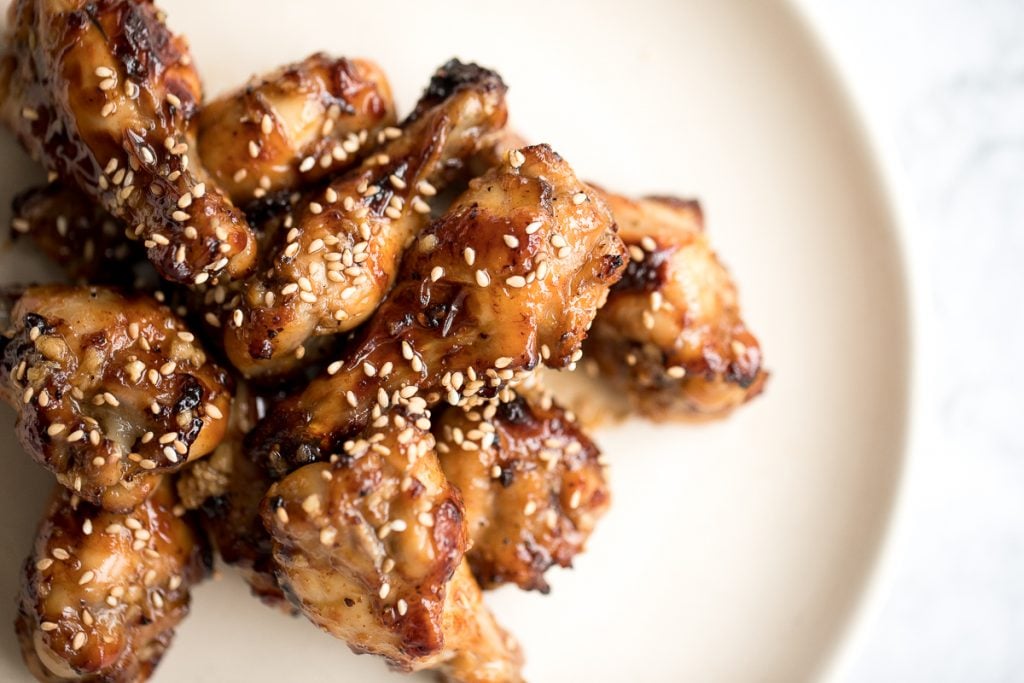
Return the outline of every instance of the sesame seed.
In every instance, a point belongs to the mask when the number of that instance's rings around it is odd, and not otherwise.
[[[240,309],[236,309],[233,311],[232,318],[233,324],[237,327],[241,327],[243,323],[244,319],[244,314]]]
[[[526,279],[521,276],[512,276],[506,279],[506,284],[514,288],[520,288],[526,286]]]
[[[581,191],[573,196],[573,202],[575,205],[579,205],[588,200],[586,193]]]
[[[62,423],[52,423],[47,429],[47,434],[51,437],[61,433],[65,430],[65,425]]]
[[[184,222],[190,220],[190,215],[184,211],[178,210],[174,210],[171,215],[172,219],[179,222]]]
[[[71,645],[72,649],[76,651],[80,649],[84,646],[87,640],[87,634],[83,631],[78,631],[73,638]]]
[[[312,169],[315,165],[316,161],[314,157],[308,156],[301,162],[299,167],[299,171],[305,173]]]
[[[517,248],[519,245],[519,240],[513,235],[509,234],[505,234],[503,237],[504,243],[510,248]]]
[[[677,379],[683,378],[685,376],[686,372],[685,368],[681,366],[671,366],[666,369],[666,373],[669,377]]]
[[[51,553],[55,559],[63,561],[70,559],[70,554],[67,550],[58,547],[53,549]]]
[[[390,584],[386,582],[381,585],[379,592],[380,599],[385,599],[390,592]]]
[[[260,153],[260,145],[256,141],[250,140],[248,143],[248,152],[251,158],[257,158]]]
[[[445,271],[442,266],[435,266],[431,271],[430,277],[431,281],[436,282],[444,276]]]
[[[211,417],[216,420],[222,419],[223,415],[222,411],[213,403],[207,403],[204,408],[206,413]]]
[[[536,502],[531,500],[526,503],[523,510],[524,514],[527,516],[533,515],[536,511],[537,507]]]
[[[471,247],[466,247],[464,251],[464,258],[467,264],[471,266],[475,264],[475,257],[476,255],[475,250]]]
[[[179,198],[177,202],[177,206],[182,209],[189,207],[192,203],[192,196],[190,192],[186,192]]]
[[[166,93],[166,99],[172,106],[180,108],[181,106],[181,100],[177,96],[172,93]]]
[[[79,585],[84,585],[92,581],[95,576],[95,572],[92,570],[88,570],[82,574],[78,582]]]
[[[91,535],[93,531],[93,524],[91,519],[86,519],[83,523],[82,530],[85,535]]]
[[[58,624],[54,622],[48,621],[44,621],[40,623],[40,630],[47,632],[55,630],[58,628]]]
[[[486,271],[481,269],[476,271],[475,277],[477,284],[481,287],[487,287],[490,283],[490,277]]]
[[[288,513],[284,507],[278,507],[275,511],[275,515],[281,524],[288,524],[289,518]]]
[[[269,114],[264,114],[261,120],[260,126],[262,134],[268,135],[272,132],[273,128],[273,120]]]
[[[407,602],[403,599],[399,599],[397,602],[397,610],[399,615],[403,616],[407,613],[408,607]]]
[[[417,519],[420,524],[427,527],[434,527],[434,518],[432,514],[428,512],[422,512],[417,515]]]
[[[538,231],[543,225],[543,221],[538,220],[530,223],[526,226],[525,231],[526,234],[531,235]]]
[[[328,374],[333,376],[335,374],[342,368],[343,362],[341,361],[334,361],[328,366],[327,370]]]
[[[53,558],[43,558],[36,562],[36,569],[40,571],[44,571],[48,569],[53,563]]]
[[[102,91],[107,91],[113,89],[116,85],[117,82],[115,78],[107,78],[102,80],[101,80],[98,87]]]
[[[317,202],[310,202],[308,206],[311,213],[315,215],[319,215],[323,210],[322,205]]]

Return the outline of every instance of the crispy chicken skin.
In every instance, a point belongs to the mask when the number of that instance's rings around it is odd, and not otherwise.
[[[157,271],[171,282],[200,284],[223,273],[237,278],[254,266],[255,245],[243,215],[218,190],[194,157],[197,111],[202,98],[200,83],[184,40],[168,31],[161,12],[148,0],[17,0],[10,8],[8,46],[0,70],[0,115],[33,156],[58,176],[72,181],[110,213],[122,219],[144,244]]]
[[[507,115],[504,98],[506,88],[498,75],[475,65],[452,61],[439,69],[416,109],[400,129],[391,127],[381,133],[389,140],[361,165],[303,200],[269,249],[273,252],[271,265],[244,284],[239,306],[220,315],[226,322],[225,346],[233,365],[250,377],[289,369],[301,359],[305,344],[315,336],[336,334],[354,328],[369,317],[393,284],[404,247],[429,223],[429,198],[444,184],[452,169],[477,151],[482,136],[503,126]]]
[[[55,474],[58,481],[86,500],[114,511],[126,511],[143,501],[158,484],[163,473],[171,472],[215,449],[225,432],[230,403],[229,376],[214,364],[176,316],[147,296],[126,296],[109,289],[53,285],[30,288],[21,293],[0,324],[7,331],[0,338],[0,394],[18,411],[17,432],[21,443],[34,459]]]
[[[468,190],[407,250],[394,292],[384,301],[350,351],[300,393],[283,402],[251,435],[250,448],[268,470],[278,477],[304,463],[324,459],[383,410],[396,403],[418,401],[432,404],[446,398],[451,403],[474,403],[494,395],[542,362],[554,368],[570,366],[580,358],[582,342],[597,310],[625,266],[625,251],[602,200],[575,177],[569,165],[547,146],[535,146],[510,154],[510,161],[472,182]]]
[[[16,628],[24,659],[33,676],[43,682],[137,683],[148,679],[171,643],[176,625],[189,613],[189,589],[209,573],[210,555],[199,533],[176,505],[172,487],[167,483],[127,515],[105,511],[83,501],[63,487],[57,487],[40,527],[32,556],[26,561]]]
[[[140,245],[125,238],[123,224],[75,187],[57,182],[23,191],[12,202],[12,236],[17,239],[26,238],[55,263],[76,283],[132,285],[136,279],[138,262],[145,259]]]
[[[597,446],[584,434],[567,413],[546,395],[529,400],[519,395],[509,402],[466,410],[455,406],[444,411],[434,426],[440,463],[446,477],[462,494],[471,545],[466,557],[475,577],[485,590],[509,582],[527,590],[549,591],[543,573],[554,564],[568,568],[611,501]]]
[[[267,494],[262,514],[273,538],[279,577],[304,614],[322,629],[347,642],[355,652],[381,654],[394,669],[408,671],[441,667],[453,681],[516,681],[521,656],[480,601],[478,587],[462,563],[467,540],[461,500],[439,468],[428,418],[399,407],[380,416],[358,439],[348,441],[330,461],[304,466],[274,485]]]
[[[178,475],[176,485],[182,504],[188,509],[198,511],[198,517],[213,546],[224,561],[240,570],[254,594],[267,604],[292,611],[276,580],[270,538],[259,513],[264,495],[273,482],[248,456],[243,447],[243,439],[257,421],[260,400],[246,383],[240,382],[236,389],[227,435],[214,452],[208,457],[191,464]]]
[[[620,235],[628,246],[631,257],[624,276],[613,288],[606,304],[599,313],[586,346],[587,358],[593,358],[602,375],[618,389],[627,392],[636,410],[645,417],[662,420],[698,415],[721,416],[762,392],[767,377],[758,341],[742,321],[735,284],[711,247],[704,231],[702,212],[697,202],[661,197],[633,200],[607,192],[603,194],[617,221]]]
[[[319,52],[300,62],[288,65],[253,79],[241,89],[224,95],[205,105],[199,116],[198,150],[206,169],[232,199],[240,204],[282,190],[293,190],[350,167],[358,162],[368,148],[393,132],[388,128],[395,123],[394,105],[388,80],[380,68],[370,60],[335,58]]]

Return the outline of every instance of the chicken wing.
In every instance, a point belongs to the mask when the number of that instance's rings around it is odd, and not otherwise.
[[[634,200],[604,192],[631,257],[624,276],[613,288],[606,304],[599,313],[586,346],[587,356],[594,359],[603,376],[612,381],[617,389],[627,392],[637,411],[647,417],[660,420],[696,415],[722,415],[760,393],[767,378],[758,341],[742,321],[735,284],[711,247],[703,228],[702,210],[696,202],[663,197]]]
[[[223,273],[237,278],[254,266],[255,244],[243,215],[223,196],[189,152],[195,148],[196,114],[202,98],[199,79],[183,39],[168,32],[162,13],[148,0],[110,0],[98,3],[81,0],[18,0],[11,7],[8,50],[0,67],[0,115],[34,157],[61,177],[70,180],[131,228],[131,236],[142,239],[152,263],[163,277],[177,283],[200,284]]]
[[[463,555],[467,541],[461,501],[440,470],[426,415],[397,407],[382,415],[357,439],[348,441],[328,462],[310,464],[290,474],[271,488],[264,503],[264,520],[273,538],[279,577],[306,616],[324,630],[346,641],[355,652],[381,654],[393,668],[406,671],[440,668],[454,681],[517,681],[520,655],[479,599],[480,590],[464,566]]]
[[[444,411],[434,427],[441,467],[450,482],[459,490],[464,500],[471,547],[466,556],[474,575],[485,590],[510,581],[527,590],[549,591],[543,574],[551,565],[571,566],[573,557],[584,549],[585,542],[599,519],[610,505],[610,494],[596,445],[584,434],[569,415],[546,395],[530,400],[521,395],[507,402],[469,411],[455,406]]]
[[[138,264],[145,259],[141,246],[125,237],[123,224],[112,216],[74,186],[56,182],[30,189],[15,197],[12,204],[12,236],[16,239],[27,238],[66,273],[70,279],[81,284],[108,284],[133,285],[141,275]]]
[[[396,135],[394,105],[388,80],[379,67],[369,60],[337,58],[317,53],[300,62],[282,67],[269,74],[254,78],[243,88],[220,97],[205,105],[199,117],[198,148],[201,159],[210,174],[235,202],[242,203],[282,190],[290,191],[353,166],[378,139]]]
[[[296,396],[283,402],[252,434],[250,442],[254,454],[276,477],[310,461],[323,460],[382,410],[395,403],[474,403],[498,395],[502,389],[542,362],[553,367],[572,366],[581,356],[580,346],[596,312],[625,265],[625,251],[602,200],[575,177],[567,163],[545,145],[510,153],[508,162],[476,180],[406,253],[396,288],[378,310],[351,351]]]
[[[189,589],[208,574],[211,562],[207,547],[188,519],[181,516],[171,486],[165,484],[130,514],[117,514],[92,506],[67,489],[58,486],[40,527],[33,554],[25,565],[16,629],[26,665],[39,682],[139,683],[148,679],[171,643],[175,628],[189,611]]]
[[[22,292],[0,325],[9,332],[0,337],[0,393],[18,412],[17,430],[21,443],[34,459],[55,474],[59,482],[86,500],[114,511],[126,511],[141,502],[159,483],[162,473],[174,471],[216,448],[225,431],[230,399],[229,376],[214,364],[176,316],[147,296],[124,296],[110,289],[61,286],[32,287]]]
[[[243,447],[243,440],[263,411],[264,398],[258,396],[243,381],[236,389],[227,436],[209,457],[191,464],[177,476],[176,486],[184,508],[197,511],[201,523],[217,552],[225,562],[238,568],[254,594],[267,604],[288,611],[292,610],[276,579],[270,537],[260,516],[260,504],[273,481],[248,456]]]
[[[452,170],[475,152],[482,136],[502,126],[506,120],[505,86],[497,74],[474,65],[452,61],[439,69],[416,109],[400,129],[387,129],[385,137],[392,138],[360,166],[304,200],[270,249],[274,252],[272,264],[244,285],[240,305],[222,317],[228,320],[224,345],[233,364],[249,377],[289,369],[303,356],[304,346],[314,336],[335,334],[354,328],[368,318],[391,287],[404,247],[429,221],[427,198],[438,190]]]

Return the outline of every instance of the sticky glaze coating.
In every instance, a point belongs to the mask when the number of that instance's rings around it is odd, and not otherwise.
[[[18,413],[17,432],[21,445],[63,485],[76,491],[83,499],[115,511],[127,511],[145,499],[164,475],[215,449],[224,434],[229,413],[230,381],[225,372],[207,360],[207,355],[176,315],[147,296],[124,296],[111,289],[53,285],[26,289],[13,304],[0,341],[0,392]]]
[[[486,589],[512,582],[523,589],[549,592],[543,573],[553,565],[569,567],[609,505],[610,495],[597,447],[549,396],[539,396],[531,400],[519,395],[510,402],[470,410],[454,407],[444,410],[435,426],[440,464],[446,476],[463,496],[471,548],[467,554],[468,563],[481,586]]]
[[[132,285],[139,275],[137,264],[145,258],[140,244],[125,239],[124,225],[75,187],[57,181],[48,185],[32,188],[17,195],[12,203],[11,233],[14,239],[28,239],[67,274],[70,279],[79,284],[109,284]]]
[[[581,357],[581,344],[597,310],[625,266],[624,247],[616,235],[610,215],[600,198],[576,178],[568,164],[545,145],[514,152],[508,162],[472,182],[469,189],[407,251],[394,292],[384,301],[344,360],[337,361],[300,393],[285,402],[253,431],[248,445],[275,477],[309,461],[322,460],[390,404],[411,402],[473,404],[492,397],[542,362],[554,368],[571,366]]]
[[[429,201],[456,167],[477,151],[481,138],[504,125],[507,116],[504,84],[496,73],[473,65],[451,61],[438,70],[411,118],[400,128],[388,128],[382,134],[389,140],[359,166],[303,200],[269,247],[274,252],[271,265],[244,285],[239,306],[218,316],[226,321],[225,347],[232,363],[248,377],[282,372],[297,364],[311,338],[351,330],[369,317],[392,286],[404,248],[429,222]]]
[[[292,609],[277,582],[272,555],[271,540],[260,515],[261,502],[273,481],[247,455],[243,447],[243,439],[256,423],[261,401],[243,381],[236,389],[227,436],[211,455],[184,468],[176,479],[177,490],[185,509],[198,510],[198,517],[214,548],[223,560],[240,571],[255,595],[267,604],[290,612]]]
[[[647,418],[662,420],[698,415],[719,417],[761,393],[767,377],[759,344],[742,319],[735,284],[713,250],[704,231],[702,212],[697,202],[662,197],[634,200],[610,193],[603,194],[617,221],[620,235],[629,247],[630,261],[622,280],[615,286],[598,315],[586,347],[587,354],[616,389],[627,392],[636,410]]]
[[[157,271],[171,282],[200,284],[223,273],[240,278],[254,265],[255,245],[243,215],[221,194],[194,157],[197,109],[202,98],[200,83],[184,40],[170,33],[159,10],[148,0],[17,0],[10,8],[8,46],[0,71],[0,116],[34,157],[50,171],[70,181],[130,227],[132,236],[142,240]]]
[[[377,419],[359,438],[349,441],[329,461],[304,466],[274,485],[267,494],[263,515],[272,536],[279,579],[304,613],[316,625],[348,643],[355,652],[382,655],[394,669],[409,671],[445,667],[452,681],[485,680],[473,675],[476,669],[501,669],[506,675],[492,680],[514,680],[519,663],[518,652],[508,647],[504,634],[479,600],[479,588],[465,570],[457,575],[467,542],[461,501],[440,470],[427,416],[395,408]],[[449,594],[454,575],[458,579],[454,594]]]
[[[149,499],[127,515],[105,511],[78,499],[71,491],[58,487],[41,522],[32,555],[25,564],[16,628],[24,659],[33,676],[43,682],[139,683],[148,679],[171,643],[175,628],[189,612],[190,588],[209,573],[210,555],[200,535],[188,519],[179,515],[172,487],[164,484]]]
[[[242,88],[224,95],[206,104],[199,116],[198,152],[210,174],[235,202],[241,204],[281,190],[294,190],[355,165],[372,145],[386,137],[395,122],[394,104],[387,77],[374,62],[363,59],[334,58],[318,52],[300,62],[287,65],[267,74],[255,77]]]

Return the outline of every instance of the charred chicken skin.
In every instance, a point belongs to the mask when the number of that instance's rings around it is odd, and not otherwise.
[[[280,372],[297,364],[312,338],[348,331],[366,320],[391,288],[405,246],[429,223],[429,199],[463,161],[476,152],[482,137],[506,122],[505,87],[497,73],[454,61],[438,70],[416,109],[401,127],[382,130],[385,143],[359,166],[303,200],[268,246],[270,265],[243,284],[240,300],[228,299],[230,307],[220,317],[226,320],[225,347],[234,365],[249,376]]]
[[[143,241],[152,263],[163,277],[176,283],[201,284],[222,274],[238,278],[254,267],[255,242],[242,213],[220,192],[195,158],[197,113],[203,95],[185,40],[168,32],[161,13],[149,0],[17,0],[10,6],[8,48],[0,64],[0,117],[17,135],[31,155],[53,173],[72,182],[130,228],[130,235]]]
[[[581,552],[593,527],[609,506],[610,495],[597,447],[548,395],[531,399],[519,395],[510,401],[467,410],[456,406],[445,410],[434,427],[441,467],[450,482],[460,491],[466,508],[466,518],[471,547],[466,556],[475,577],[485,590],[509,582],[528,590],[549,591],[543,574],[551,565],[571,566],[573,557]]]
[[[335,58],[319,53],[256,78],[240,89],[224,95],[205,105],[199,117],[198,150],[204,165],[220,187],[239,205],[282,190],[292,191],[355,165],[370,147],[396,134],[394,105],[388,80],[379,67],[368,60]]]
[[[32,556],[26,561],[16,628],[24,659],[30,671],[41,682],[80,681],[86,683],[139,683],[148,679],[172,641],[175,627],[189,613],[189,588],[207,575],[211,563],[209,553],[200,535],[177,504],[172,487],[166,482],[147,500],[128,513],[109,512],[85,502],[69,490],[58,487],[40,525]]]
[[[480,590],[462,560],[467,541],[461,499],[439,468],[428,418],[407,408],[394,408],[377,418],[358,438],[346,442],[330,461],[305,465],[272,486],[264,503],[264,520],[272,535],[279,578],[307,617],[324,630],[346,641],[355,652],[381,654],[393,668],[405,671],[439,668],[453,681],[517,681],[521,655],[480,601]]]
[[[587,356],[594,359],[602,375],[629,395],[636,410],[645,417],[661,420],[697,415],[715,416],[724,414],[762,392],[767,377],[758,340],[743,324],[735,284],[709,244],[700,207],[696,202],[662,197],[633,200],[609,193],[603,194],[618,223],[620,235],[629,248],[630,260],[623,278],[614,286],[603,309],[599,312],[586,347]]]
[[[554,368],[571,366],[581,357],[581,344],[597,310],[625,265],[625,252],[604,202],[575,177],[567,163],[545,145],[512,152],[507,162],[474,181],[441,218],[435,221],[406,253],[395,290],[384,301],[344,360],[337,361],[300,393],[285,401],[251,434],[250,446],[257,458],[276,477],[314,460],[323,460],[384,410],[399,402],[473,404],[491,398],[542,362]]]
[[[230,377],[207,359],[205,352],[176,316],[148,296],[125,296],[109,289],[46,285],[25,290],[5,313],[9,320],[0,322],[6,331],[0,338],[0,393],[18,412],[17,430],[21,443],[34,459],[55,474],[58,481],[88,501],[114,511],[126,511],[143,501],[160,482],[161,476],[213,451],[225,433],[230,401]]]

